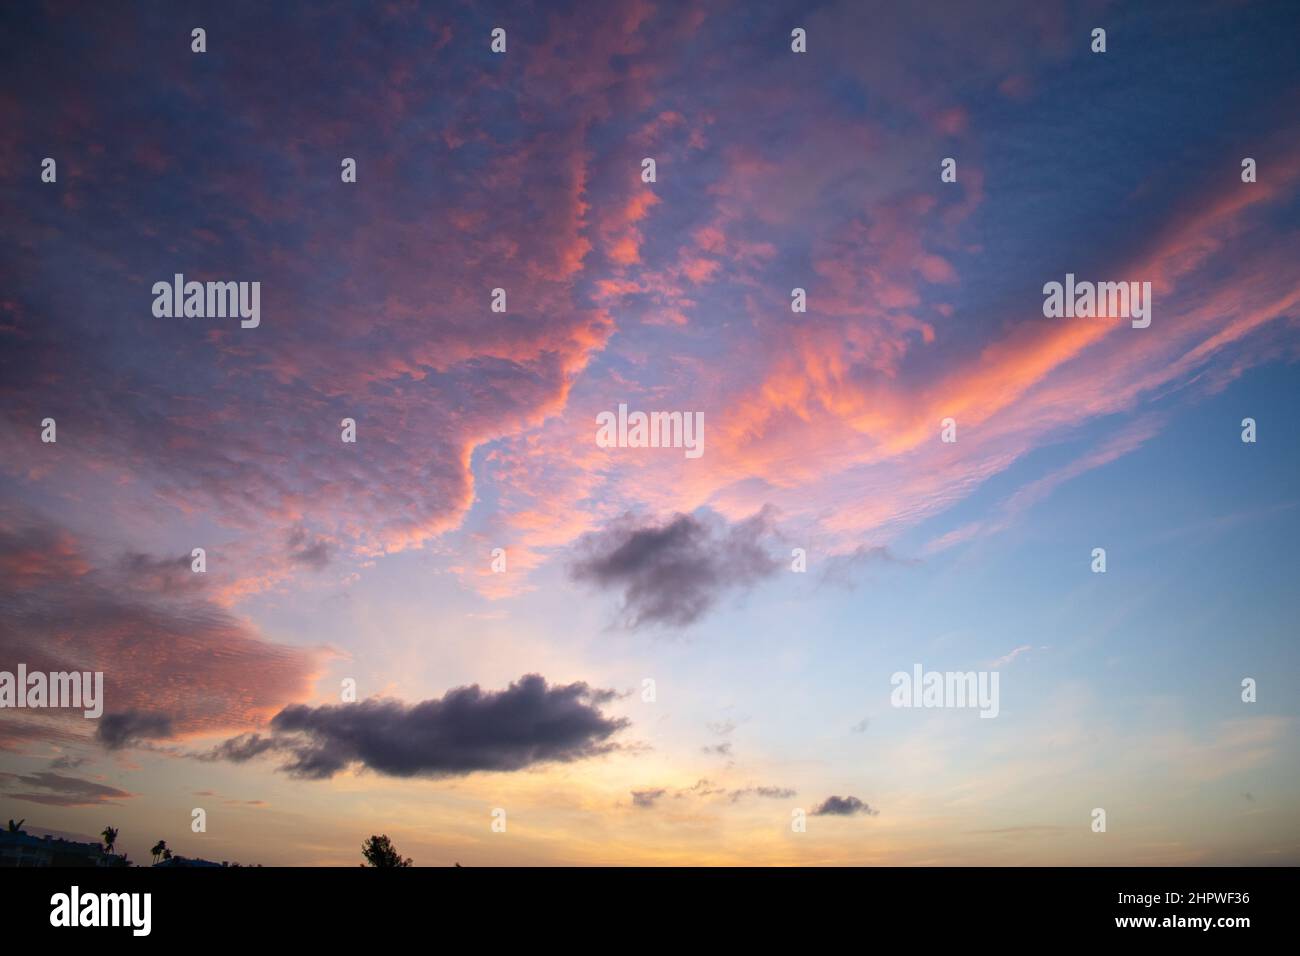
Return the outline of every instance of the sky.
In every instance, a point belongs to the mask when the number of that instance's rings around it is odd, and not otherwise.
[[[103,672],[104,715],[64,709],[0,709],[0,815],[91,839],[110,823],[136,863],[159,838],[184,856],[270,865],[357,865],[363,838],[385,832],[418,865],[1294,865],[1300,862],[1296,541],[1300,531],[1300,242],[1300,89],[1295,6],[1281,2],[606,3],[7,4],[0,25],[0,670]],[[703,415],[703,453],[598,442],[597,417],[620,408]],[[1151,283],[1149,327],[1116,315],[1047,317],[1044,285],[1081,281]],[[893,674],[997,673],[998,710],[895,707]],[[260,317],[156,315],[154,283],[259,282]]]

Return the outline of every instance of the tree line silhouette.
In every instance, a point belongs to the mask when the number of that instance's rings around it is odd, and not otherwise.
[[[377,868],[406,868],[414,866],[412,858],[402,856],[387,834],[370,835],[361,845],[363,860],[362,867]],[[104,853],[113,857],[120,834],[119,828],[107,824],[101,832]],[[174,857],[165,839],[159,839],[149,851],[155,864],[175,859],[184,861],[184,857]],[[14,834],[21,833],[26,818],[15,821],[12,817],[8,821],[7,832]],[[127,855],[123,854],[113,865],[122,866],[133,866]],[[241,867],[240,863],[231,863],[230,867]],[[460,867],[461,863],[455,862],[454,867]]]

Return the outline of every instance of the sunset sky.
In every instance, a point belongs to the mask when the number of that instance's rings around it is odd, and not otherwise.
[[[270,865],[357,865],[364,837],[384,832],[418,864],[1300,864],[1300,601],[1295,543],[1300,536],[1300,88],[1295,4],[982,2],[390,3],[4,4],[0,23],[0,669],[104,671],[105,716],[50,710],[0,711],[0,817],[91,839],[110,823],[135,863],[161,838],[184,856]],[[1000,713],[891,707],[891,674],[925,669],[1000,673]],[[1044,318],[1044,283],[1078,279],[1152,283],[1150,328],[1119,318]],[[619,407],[704,413],[704,450],[599,447],[596,416]],[[260,282],[260,321],[154,316],[152,286],[186,280]],[[192,809],[206,809],[207,833],[190,832]]]

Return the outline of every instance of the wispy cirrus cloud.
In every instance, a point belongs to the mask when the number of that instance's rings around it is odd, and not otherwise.
[[[708,780],[700,780],[690,787],[673,789],[670,794],[676,799],[687,798],[706,799],[712,797],[725,798],[727,803],[736,804],[751,798],[779,800],[793,798],[798,794],[794,788],[766,785],[751,785],[739,788],[730,788],[716,785]],[[632,791],[633,806],[642,809],[650,809],[657,805],[661,799],[671,792],[666,786]]]
[[[61,807],[84,807],[106,805],[120,805],[120,801],[136,795],[102,783],[48,771],[24,774],[0,773],[0,781],[6,788],[3,796],[16,800]]]

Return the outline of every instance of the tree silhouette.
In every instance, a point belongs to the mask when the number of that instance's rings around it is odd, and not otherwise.
[[[8,832],[13,833],[18,833],[22,831],[22,827],[25,822],[25,818],[15,822],[11,817],[8,822]]]
[[[105,844],[105,852],[111,855],[114,851],[116,840],[119,834],[118,829],[111,826],[105,827],[101,834]]]
[[[413,861],[409,858],[402,858],[387,835],[373,835],[362,844],[362,853],[369,866],[377,868],[388,868],[411,867]]]
[[[155,862],[166,853],[168,853],[168,849],[165,840],[161,840],[150,850]]]

